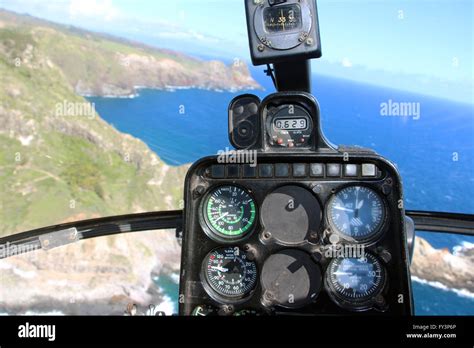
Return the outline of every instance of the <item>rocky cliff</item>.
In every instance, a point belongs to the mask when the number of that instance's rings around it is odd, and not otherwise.
[[[56,67],[77,94],[85,96],[128,96],[136,93],[136,87],[153,88],[159,89],[174,86],[229,90],[254,89],[260,87],[249,73],[247,65],[241,61],[234,62],[228,66],[219,61],[204,61],[175,52],[151,47],[102,34],[94,33],[80,29],[67,27],[34,18],[0,10],[0,37],[4,51],[10,52],[11,64],[32,64],[31,59],[39,54],[44,58],[43,65]],[[22,52],[17,51],[20,38],[23,43]],[[11,55],[12,51],[16,51],[17,55]]]
[[[167,88],[171,86],[234,90],[260,87],[250,76],[246,64],[238,62],[229,66],[217,61],[203,61],[174,52],[156,49],[104,35],[59,25],[31,17],[0,10],[0,183],[2,190],[0,201],[0,236],[60,222],[109,215],[177,208],[182,197],[182,183],[187,167],[176,168],[167,166],[140,140],[119,132],[100,118],[82,96],[89,95],[125,96],[136,93],[136,86],[152,88]]]
[[[0,260],[0,313],[19,314],[32,313],[41,314],[96,315],[122,315],[130,302],[134,303],[142,310],[151,304],[158,305],[166,303],[166,294],[155,281],[156,277],[179,273],[180,248],[175,239],[173,231],[148,231],[133,234],[104,237],[82,241],[72,245],[48,251],[37,250],[31,253]],[[166,309],[170,315],[173,311],[167,305]]]
[[[437,282],[442,284],[448,288],[463,290],[464,289],[474,294],[474,247],[467,247],[459,248],[452,254],[448,249],[434,249],[426,240],[417,237],[415,243],[415,249],[411,269],[412,275],[424,280],[431,282]]]

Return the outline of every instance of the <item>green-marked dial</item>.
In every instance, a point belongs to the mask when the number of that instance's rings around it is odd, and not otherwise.
[[[203,205],[203,214],[205,222],[209,230],[214,234],[225,239],[237,239],[250,232],[254,226],[256,219],[256,203],[247,191],[239,187],[231,185],[217,187],[211,191],[206,198]]]

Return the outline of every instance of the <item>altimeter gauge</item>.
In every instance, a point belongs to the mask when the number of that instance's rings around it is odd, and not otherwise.
[[[204,284],[211,296],[216,295],[220,300],[225,299],[239,299],[250,293],[254,288],[257,281],[257,268],[256,263],[248,259],[247,254],[238,247],[227,247],[217,249],[208,254],[204,260],[202,266],[202,278],[204,278]]]
[[[327,270],[325,280],[325,284],[332,299],[341,306],[356,309],[363,309],[368,307],[377,300],[377,296],[383,291],[386,279],[386,271],[379,259],[370,253],[364,253],[361,257],[339,258],[333,259],[330,263]]]

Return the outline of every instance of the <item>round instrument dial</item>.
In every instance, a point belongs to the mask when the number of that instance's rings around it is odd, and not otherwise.
[[[265,30],[270,33],[283,33],[288,31],[297,30],[301,29],[302,25],[301,11],[301,7],[297,4],[292,4],[283,6],[275,7],[268,7],[264,9],[263,13]]]
[[[227,298],[241,298],[250,292],[255,286],[257,279],[257,268],[255,262],[248,260],[246,253],[237,247],[218,248],[208,254],[203,263],[203,274],[205,279],[205,283],[211,288],[213,292],[220,296]]]
[[[328,222],[333,231],[345,240],[358,243],[365,242],[375,239],[383,229],[387,215],[384,202],[380,195],[370,188],[363,186],[350,186],[343,189],[332,196],[328,203],[327,210],[327,216]]]
[[[256,204],[254,200],[246,190],[240,187],[232,185],[218,187],[212,190],[205,198],[202,205],[202,211],[201,224],[205,232],[213,239],[220,241],[234,241],[240,239],[253,230],[256,222]]]
[[[274,50],[289,50],[305,44],[306,40],[313,29],[315,29],[315,17],[311,12],[316,10],[308,3],[311,1],[293,0],[285,0],[284,3],[278,4],[270,5],[265,1],[261,1],[260,5],[255,9],[253,24],[253,29],[261,44]]]
[[[337,258],[332,260],[329,264],[325,279],[325,282],[331,296],[337,303],[343,304],[355,308],[359,308],[374,300],[376,296],[380,294],[384,288],[386,277],[386,272],[380,261],[373,255],[369,253],[365,253],[361,258]]]

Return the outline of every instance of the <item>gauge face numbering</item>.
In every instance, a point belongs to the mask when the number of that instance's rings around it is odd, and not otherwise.
[[[367,187],[361,186],[350,186],[345,188],[333,195],[328,204],[327,212],[329,225],[340,235],[345,239],[357,242],[362,242],[370,240],[376,237],[383,228],[386,215],[385,206],[381,197],[373,190]]]
[[[384,268],[378,259],[373,255],[369,253],[365,253],[361,258],[336,258],[331,261],[328,267],[325,281],[330,291],[330,295],[338,302],[342,300],[346,305],[357,307],[371,301],[382,292],[385,282],[386,276]]]
[[[247,254],[238,247],[227,247],[215,250],[206,257],[203,263],[203,272],[207,283],[214,292],[221,296],[231,298],[237,298],[242,297],[249,293],[255,286],[257,279],[257,268],[255,262],[251,261],[247,259]]]
[[[298,4],[290,4],[292,5],[281,6],[276,8],[272,7],[265,8],[264,13],[264,18],[263,18],[266,31],[272,33],[276,32],[276,33],[300,29],[302,26],[301,9]]]
[[[313,132],[313,124],[309,112],[304,108],[298,105],[287,104],[269,110],[266,123],[266,127],[268,135],[268,141],[270,146],[287,148],[302,147],[308,147],[312,138]]]
[[[202,208],[202,214],[204,218],[205,230],[211,232],[210,237],[218,238],[218,241],[225,240],[236,240],[241,238],[253,230],[256,220],[256,206],[255,202],[248,192],[242,188],[232,185],[218,187],[211,191],[205,199]]]

